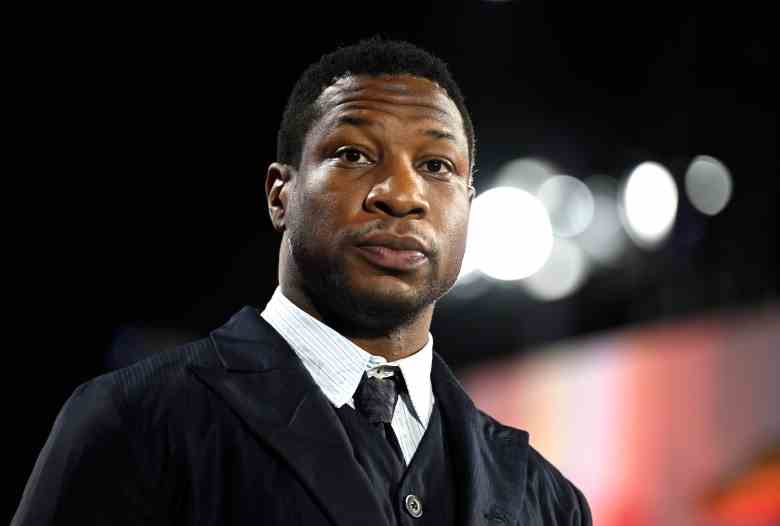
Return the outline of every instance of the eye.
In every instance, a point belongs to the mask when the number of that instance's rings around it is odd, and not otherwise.
[[[346,147],[336,151],[336,157],[341,160],[349,164],[366,165],[372,162],[366,155],[356,148],[350,147]]]
[[[442,159],[431,159],[423,162],[421,166],[424,171],[435,176],[451,176],[454,172],[454,168],[450,163]]]

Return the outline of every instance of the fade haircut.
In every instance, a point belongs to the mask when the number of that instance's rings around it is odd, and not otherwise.
[[[350,75],[366,75],[373,76],[406,74],[427,79],[439,85],[454,102],[462,117],[465,134],[467,138],[470,163],[469,170],[471,175],[475,162],[475,138],[473,125],[462,94],[444,62],[430,53],[408,42],[385,40],[380,37],[373,37],[322,56],[319,61],[310,65],[302,74],[293,88],[284,111],[277,138],[277,161],[299,168],[305,136],[322,115],[317,100],[324,90],[340,79]]]

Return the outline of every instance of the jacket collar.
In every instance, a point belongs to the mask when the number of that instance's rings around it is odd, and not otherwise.
[[[355,463],[351,444],[331,406],[285,341],[262,319],[254,308],[245,307],[210,335],[222,367],[191,366],[190,370],[213,390],[247,425],[258,439],[274,449],[290,466],[319,502],[334,523],[341,526],[377,523],[376,517],[380,517],[380,504],[371,490],[370,481]]]
[[[352,524],[377,524],[381,506],[371,488],[369,480],[355,462],[352,446],[332,407],[287,343],[252,307],[244,307],[223,326],[210,333],[222,368],[191,366],[191,370],[217,393],[246,423],[258,438],[273,447],[289,464],[331,517],[334,523],[345,526]],[[432,375],[433,389],[448,431],[448,438],[451,442],[460,506],[458,515],[460,524],[474,526],[492,520],[515,524],[519,519],[525,485],[525,474],[528,451],[528,434],[500,424],[478,410],[440,356],[434,352]]]

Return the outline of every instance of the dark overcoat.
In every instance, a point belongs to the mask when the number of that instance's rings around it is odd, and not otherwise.
[[[12,524],[21,526],[64,525],[281,525],[380,526],[380,505],[333,408],[284,339],[251,307],[245,307],[208,337],[93,379],[77,388],[62,408],[29,478]],[[477,409],[439,355],[434,355],[431,384],[443,418],[454,464],[458,525],[589,525],[592,518],[583,494],[529,444],[527,433],[501,424]]]

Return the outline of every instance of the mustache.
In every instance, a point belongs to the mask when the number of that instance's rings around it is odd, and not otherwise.
[[[421,241],[427,248],[426,256],[433,258],[437,256],[439,251],[437,242],[411,223],[399,223],[395,221],[377,220],[355,228],[347,233],[348,242],[353,245],[359,245],[367,239],[379,234],[386,234],[399,237],[414,237]]]

